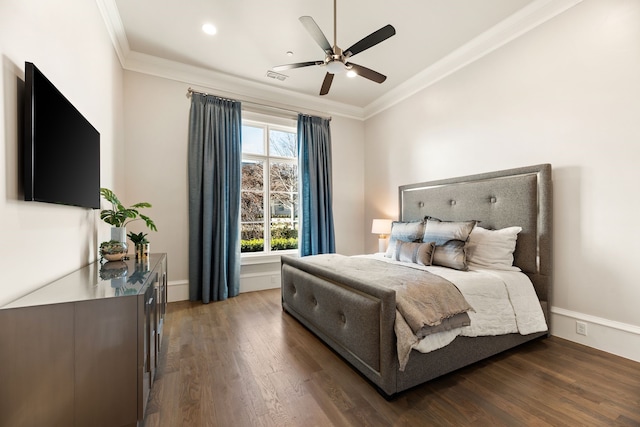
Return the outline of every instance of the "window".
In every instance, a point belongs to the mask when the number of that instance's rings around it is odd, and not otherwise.
[[[295,127],[250,120],[243,120],[242,131],[242,176],[241,199],[241,252],[266,254],[287,251],[292,252],[298,248],[298,232],[299,224],[298,201],[297,140]]]

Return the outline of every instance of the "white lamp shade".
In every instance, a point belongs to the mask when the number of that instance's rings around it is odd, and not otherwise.
[[[390,234],[392,221],[391,219],[374,219],[372,225],[372,229],[371,231],[373,234],[386,235]]]

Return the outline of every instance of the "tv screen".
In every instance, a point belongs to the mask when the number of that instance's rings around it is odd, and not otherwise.
[[[24,193],[26,200],[77,206],[96,209],[100,208],[100,134],[32,63],[26,61],[25,69]]]

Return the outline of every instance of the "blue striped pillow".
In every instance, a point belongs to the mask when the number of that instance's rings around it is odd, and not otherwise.
[[[424,234],[424,221],[413,221],[409,222],[393,221],[392,225],[388,248],[385,254],[386,257],[391,258],[395,255],[396,242],[400,240],[408,242],[420,242]]]
[[[438,245],[443,245],[450,240],[459,240],[465,242],[467,241],[471,232],[476,225],[476,221],[463,221],[459,222],[453,221],[443,221],[428,219],[424,231],[423,242],[429,242],[434,241]]]
[[[433,257],[435,245],[433,242],[426,243],[416,242],[409,242],[398,240],[396,243],[396,248],[394,258],[396,261],[413,263],[425,266],[431,266]]]
[[[459,270],[468,270],[466,255],[466,243],[472,230],[478,221],[443,221],[432,219],[427,219],[422,242],[435,242],[436,246],[433,258],[432,265],[438,265]]]

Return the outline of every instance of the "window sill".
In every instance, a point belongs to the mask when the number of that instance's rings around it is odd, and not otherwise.
[[[241,265],[250,265],[265,264],[280,263],[281,259],[281,255],[296,255],[299,253],[296,251],[283,251],[282,253],[276,254],[253,254],[241,255]]]

